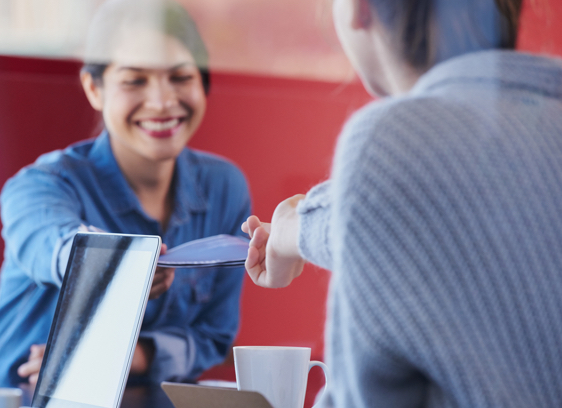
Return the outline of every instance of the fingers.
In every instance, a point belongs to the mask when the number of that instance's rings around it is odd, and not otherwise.
[[[247,258],[245,264],[246,269],[250,277],[255,284],[263,285],[259,282],[263,282],[264,277],[267,273],[265,266],[267,242],[269,238],[269,231],[263,227],[259,227],[254,230],[254,234],[251,240]]]
[[[30,375],[28,380],[29,380],[30,385],[35,386],[36,386],[38,380],[39,374],[40,373],[35,373],[31,375]]]
[[[257,282],[261,273],[264,272],[263,266],[263,262],[264,258],[256,247],[250,247],[248,251],[248,255],[245,263],[245,267],[250,277],[255,284]],[[261,257],[261,262],[259,261]]]
[[[156,299],[168,290],[171,286],[175,277],[175,269],[171,268],[157,268],[152,284],[149,296],[149,299]]]
[[[167,245],[164,243],[161,244],[160,255],[164,255],[167,251]]]
[[[247,221],[245,221],[242,225],[242,231],[250,235],[250,238],[252,238],[255,230],[257,228],[262,224],[257,216],[253,215],[249,217],[248,217]]]
[[[41,367],[42,359],[34,359],[23,364],[19,367],[18,368],[17,372],[20,377],[24,378],[28,377],[33,374],[39,372]]]
[[[30,347],[30,353],[29,360],[37,358],[43,358],[45,352],[46,346],[45,344],[39,345],[35,345],[35,344]]]
[[[175,273],[175,269],[173,268],[168,268],[158,267],[155,272],[153,280],[153,285],[158,284],[168,279],[169,279],[170,275],[174,275]]]
[[[170,288],[175,278],[175,269],[172,269],[168,268],[170,269],[168,273],[166,274],[166,278],[164,282],[168,290]]]
[[[20,366],[17,371],[18,375],[23,378],[29,377],[30,383],[34,384],[37,382],[38,376],[41,366],[45,350],[45,344],[41,345],[32,345],[30,349],[30,355],[28,361]]]
[[[248,256],[245,264],[247,268],[254,268],[256,265],[261,264],[265,265],[265,261],[266,253],[267,242],[269,238],[269,232],[265,228],[259,227],[254,231],[254,235],[250,242],[250,247],[248,252]]]
[[[254,230],[254,232],[253,236],[250,242],[250,246],[257,247],[258,249],[261,247],[266,245],[270,235],[268,230],[263,227],[259,227]]]

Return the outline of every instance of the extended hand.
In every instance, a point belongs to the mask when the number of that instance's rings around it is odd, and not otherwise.
[[[149,299],[156,299],[168,290],[171,286],[173,282],[175,275],[175,269],[171,268],[167,268],[157,267],[156,269],[149,296]],[[166,244],[162,244],[161,249],[161,255],[165,254],[167,250]]]
[[[168,290],[172,284],[175,276],[175,269],[171,268],[165,268],[157,267],[155,273],[149,295],[149,299],[156,299]],[[106,232],[92,225],[88,226],[82,224],[78,229],[79,231],[86,232]],[[162,255],[167,252],[167,245],[162,243],[160,254]]]
[[[19,367],[17,371],[19,376],[23,378],[29,377],[29,383],[34,386],[37,384],[38,378],[42,362],[43,357],[45,352],[46,344],[40,345],[32,345],[30,348],[30,355],[27,362],[23,364]]]
[[[245,265],[250,277],[257,285],[270,288],[279,288],[288,286],[292,281],[302,273],[305,261],[300,255],[298,248],[298,239],[299,217],[296,208],[299,201],[303,199],[305,195],[296,195],[280,203],[277,207],[273,215],[271,224],[262,222],[255,216],[250,216],[247,221],[243,223],[242,230],[250,235],[251,239],[248,254]]]
[[[146,374],[149,370],[152,363],[155,351],[154,344],[150,341],[143,338],[139,339],[134,352],[131,364],[130,373],[136,375],[141,375]]]
[[[17,371],[19,376],[23,378],[29,377],[29,381],[30,385],[35,386],[37,383],[46,347],[45,343],[40,345],[32,345],[30,349],[30,355],[27,362],[20,366]],[[136,374],[145,374],[149,369],[154,353],[154,346],[149,343],[139,340],[135,350],[131,366],[131,373]]]

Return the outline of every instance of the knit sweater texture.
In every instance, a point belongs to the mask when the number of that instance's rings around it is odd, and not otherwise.
[[[562,61],[510,51],[492,51],[470,53],[441,63],[425,74],[408,94],[373,102],[354,115],[345,126],[337,144],[331,179],[311,190],[297,208],[301,216],[299,247],[304,258],[333,271],[329,294],[326,355],[331,377],[329,397],[325,402],[340,408],[363,407],[562,407]]]

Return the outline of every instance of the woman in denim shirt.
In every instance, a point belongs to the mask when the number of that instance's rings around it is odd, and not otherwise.
[[[232,164],[212,155],[191,150],[185,147],[204,117],[209,82],[206,49],[192,20],[182,7],[172,2],[109,0],[99,9],[90,29],[81,81],[88,100],[103,116],[105,129],[100,136],[42,156],[7,182],[1,196],[3,235],[6,245],[0,288],[0,386],[14,386],[27,380],[35,382],[63,277],[73,236],[80,228],[95,228],[110,232],[160,235],[167,246],[172,247],[187,241],[217,234],[240,234],[239,225],[250,213],[250,199],[244,175]],[[244,269],[167,270],[159,268],[156,274],[130,373],[152,382],[195,379],[203,370],[223,361],[238,329],[240,294]]]

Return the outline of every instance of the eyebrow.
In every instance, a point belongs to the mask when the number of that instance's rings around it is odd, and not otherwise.
[[[118,68],[118,71],[129,70],[137,72],[141,72],[149,70],[152,70],[149,68],[143,68],[127,66],[123,66]],[[196,65],[192,62],[183,62],[168,69],[168,71],[174,71],[181,68],[185,66],[194,66]]]

